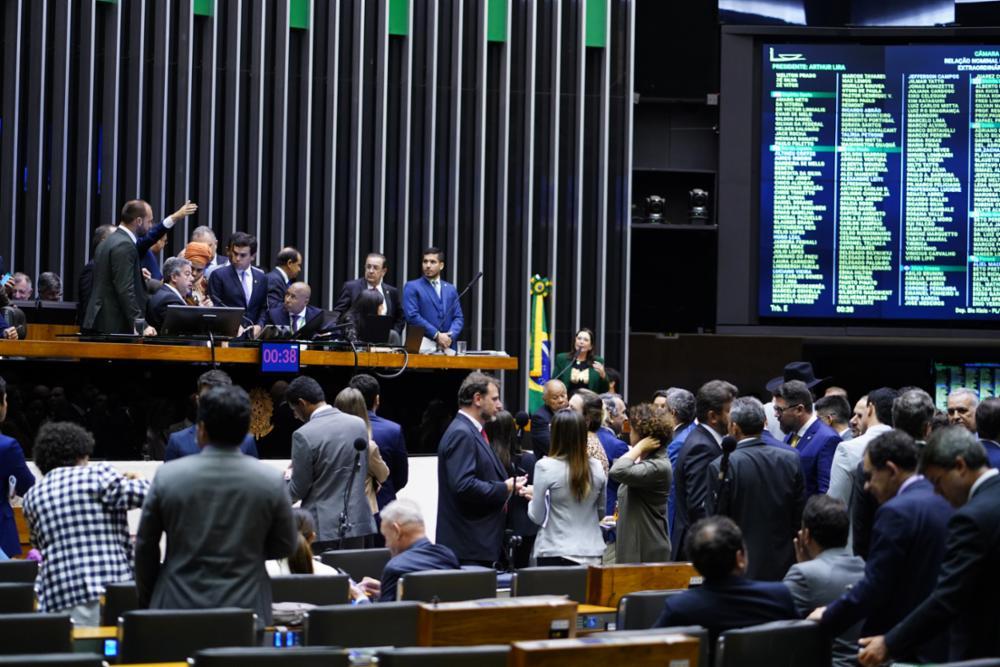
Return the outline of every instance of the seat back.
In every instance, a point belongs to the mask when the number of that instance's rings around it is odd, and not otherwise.
[[[665,600],[669,597],[684,592],[684,588],[673,590],[660,590],[640,591],[627,594],[619,600],[616,626],[617,630],[638,630],[651,628],[663,611]]]
[[[480,570],[447,570],[416,572],[403,575],[398,582],[397,594],[398,600],[413,600],[430,602],[436,599],[441,602],[456,601],[496,597],[496,571],[489,569]]]
[[[105,626],[115,626],[124,612],[139,609],[137,588],[135,582],[120,582],[106,585],[105,590],[105,598],[101,616],[101,624]]]
[[[198,610],[135,610],[126,612],[122,615],[119,627],[120,646],[119,661],[125,663],[180,662],[195,654],[199,650],[218,647],[248,647],[256,645],[255,616],[251,610],[231,608]]]
[[[429,647],[399,648],[376,652],[379,667],[467,667],[471,665],[478,667],[507,667],[510,650],[510,645],[485,645],[470,647]]]
[[[956,662],[940,663],[936,663],[937,667],[1000,667],[1000,657],[996,658],[986,658],[969,660]]]
[[[655,628],[639,630],[613,631],[606,631],[590,634],[589,637],[608,637],[617,638],[630,637],[645,638],[653,635],[674,634],[681,634],[697,638],[699,642],[699,661],[697,667],[711,667],[709,635],[708,630],[701,626],[676,626],[661,628]]]
[[[31,560],[12,560],[0,561],[0,583],[34,583],[36,579],[38,571],[38,562]]]
[[[585,604],[587,596],[587,575],[588,569],[585,565],[578,567],[534,567],[519,569],[513,574],[511,592],[512,596],[557,595],[565,595],[571,600]]]
[[[350,663],[348,653],[336,648],[315,648],[295,647],[293,648],[215,648],[198,651],[190,664],[194,667],[285,667],[348,667]]]
[[[103,657],[96,654],[78,653],[42,653],[30,655],[16,655],[6,656],[0,655],[0,667],[62,667],[66,666],[73,667],[108,667],[108,663],[104,661]]]
[[[69,614],[51,614],[26,613],[0,615],[0,653],[7,654],[51,653],[68,653],[73,651],[72,634],[72,625]]]
[[[716,667],[733,667],[759,664],[771,667],[799,667],[803,665],[814,665],[831,664],[831,641],[818,624],[809,621],[795,620],[791,621],[778,621],[725,632],[717,639]]]
[[[34,612],[35,608],[34,585],[31,583],[0,583],[0,614],[9,614],[13,613],[24,614]]]
[[[417,645],[420,604],[416,602],[388,602],[369,605],[354,606],[349,604],[318,607],[309,611],[304,619],[304,643],[309,646],[338,646],[353,647],[387,646],[404,647]]]
[[[318,605],[329,605],[347,603],[349,599],[349,576],[342,575],[290,574],[274,576],[270,578],[272,590],[273,602],[297,602]]]
[[[353,580],[360,581],[366,576],[376,579],[381,579],[382,572],[391,555],[388,548],[367,549],[334,550],[323,552],[320,556],[321,561],[325,564],[342,570],[348,573]]]

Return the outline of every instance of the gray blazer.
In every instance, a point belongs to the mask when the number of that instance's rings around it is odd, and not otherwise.
[[[186,457],[164,464],[158,470],[144,501],[135,544],[135,573],[140,606],[158,609],[197,609],[219,607],[237,607],[255,610],[259,626],[271,624],[271,588],[264,561],[290,556],[297,545],[298,534],[292,516],[291,505],[280,472],[254,458],[243,455],[238,449],[208,446],[197,456]],[[167,538],[166,557],[161,565],[159,541],[164,532]]]
[[[354,441],[359,438],[368,443],[368,433],[363,419],[332,408],[316,415],[293,433],[291,455],[292,473],[288,488],[293,501],[302,500],[302,507],[313,515],[319,542],[338,539],[339,518],[343,507],[345,492],[355,458]],[[374,534],[376,529],[372,513],[365,494],[365,481],[368,475],[368,457],[365,452],[360,458],[360,467],[354,478],[348,511],[348,529],[344,537],[354,537]]]
[[[792,565],[782,581],[790,590],[798,613],[804,618],[815,609],[826,605],[837,599],[864,576],[865,562],[859,557],[851,555],[846,548],[832,548],[821,552],[815,559]],[[858,638],[862,621],[858,623],[836,638],[833,644],[833,666],[838,667],[852,667],[857,665]]]
[[[666,508],[672,479],[672,467],[667,454],[667,446],[661,446],[646,459],[635,462],[624,455],[616,459],[609,472],[609,476],[621,485],[618,490],[619,517],[617,526],[616,563],[666,562],[671,560],[671,545],[667,530]]]
[[[598,558],[604,554],[605,546],[599,523],[605,511],[607,480],[600,462],[592,458],[587,458],[591,471],[591,487],[583,501],[576,501],[568,482],[569,466],[564,460],[546,456],[537,462],[534,470],[533,495],[528,507],[528,516],[535,523],[541,525],[536,538],[533,553],[534,557],[575,557]]]

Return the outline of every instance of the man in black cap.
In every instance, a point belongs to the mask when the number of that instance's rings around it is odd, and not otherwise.
[[[794,361],[787,364],[783,370],[783,375],[772,378],[766,383],[766,388],[773,400],[763,405],[767,419],[766,430],[778,440],[782,440],[787,436],[782,430],[774,411],[774,399],[778,394],[778,390],[782,384],[791,380],[798,380],[804,382],[810,390],[814,392],[816,387],[831,378],[816,378],[811,363],[806,361]]]

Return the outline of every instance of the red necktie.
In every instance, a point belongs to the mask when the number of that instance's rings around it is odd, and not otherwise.
[[[481,434],[487,444],[490,444],[490,441],[486,432],[484,428],[482,429],[481,430]]]

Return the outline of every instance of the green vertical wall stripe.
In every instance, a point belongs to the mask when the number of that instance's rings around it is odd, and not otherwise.
[[[487,37],[488,41],[499,42],[503,42],[507,41],[507,26],[508,0],[488,0],[487,5]]]
[[[607,26],[606,22],[607,12],[607,0],[586,0],[585,7],[586,14],[585,19],[586,23],[585,30],[585,44],[589,47],[605,47],[607,43]]]
[[[194,15],[207,16],[209,17],[214,15],[214,0],[194,0],[193,5],[193,11]]]
[[[310,0],[289,0],[289,24],[290,28],[301,29],[309,29],[310,11]]]
[[[388,31],[390,35],[406,36],[408,33],[409,0],[389,0],[389,12]]]

